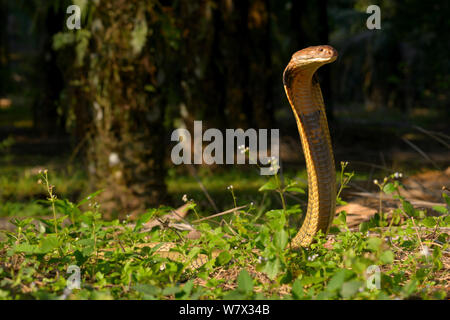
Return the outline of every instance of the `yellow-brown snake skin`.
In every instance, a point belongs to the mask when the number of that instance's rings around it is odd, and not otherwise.
[[[306,247],[310,245],[315,234],[320,230],[326,234],[334,217],[336,200],[336,181],[334,159],[329,130],[327,122],[324,103],[319,83],[314,75],[318,68],[323,65],[334,61],[337,57],[337,51],[329,45],[307,47],[295,53],[292,57],[283,74],[283,79],[285,91],[293,111],[297,124],[305,157],[308,177],[308,203],[307,212],[303,224],[291,243],[292,248],[301,246]]]
[[[315,74],[318,68],[325,64],[333,62],[338,57],[335,49],[327,45],[320,45],[306,48],[295,53],[292,57],[284,72],[283,77],[284,88],[296,120],[305,156],[308,179],[308,187],[309,191],[307,212],[303,224],[291,243],[291,248],[308,247],[319,230],[326,234],[334,217],[336,200],[336,180],[334,159],[324,103],[320,87]],[[168,247],[160,248],[157,254],[174,260],[183,260],[182,254],[175,252],[170,252]],[[206,263],[208,259],[206,255],[200,255],[191,262],[191,267],[197,268]],[[213,257],[217,256],[220,250],[214,252]]]

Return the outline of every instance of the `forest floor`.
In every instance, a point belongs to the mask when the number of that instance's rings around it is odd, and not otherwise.
[[[437,245],[443,249],[439,254],[439,270],[433,273],[433,281],[426,285],[437,290],[443,290],[449,298],[450,260],[448,244],[439,242],[425,221],[430,217],[443,217],[437,208],[448,207],[442,195],[450,190],[450,154],[445,134],[425,130],[420,127],[393,128],[356,122],[339,122],[332,130],[336,162],[349,161],[346,171],[356,173],[341,194],[343,202],[336,209],[337,218],[345,215],[345,227],[355,235],[364,223],[370,224],[368,234],[388,227],[382,224],[372,225],[382,211],[387,223],[397,218],[398,212],[405,209],[404,200],[414,207],[414,215],[421,223],[417,230],[413,222],[401,220],[400,225],[414,233],[420,234],[415,251]],[[78,165],[70,150],[68,141],[64,138],[42,139],[34,137],[31,130],[26,128],[12,130],[14,140],[0,158],[0,229],[12,231],[16,228],[10,221],[14,218],[32,217],[36,223],[40,217],[52,218],[51,207],[42,203],[48,195],[37,183],[39,171],[48,168],[57,196],[76,203],[87,196],[88,183],[86,174]],[[247,165],[228,168],[209,166],[200,167],[193,171],[173,167],[170,166],[167,180],[168,190],[172,200],[171,206],[177,208],[184,205],[182,199],[185,194],[194,201],[198,209],[195,213],[203,217],[232,208],[234,201],[237,206],[253,203],[258,210],[257,215],[282,207],[278,194],[263,194],[257,190],[267,182],[267,177],[260,176],[255,168]],[[287,128],[291,134],[282,134],[280,153],[282,168],[280,176],[281,181],[295,180],[299,187],[306,189],[307,179],[302,152],[294,130]],[[235,292],[244,283],[241,264],[234,267],[219,266],[207,277],[197,277],[193,284],[205,288],[215,281],[221,282],[221,290]],[[287,281],[276,282],[264,272],[257,270],[250,261],[247,266],[250,277],[262,285],[269,285],[270,289],[256,288],[255,292],[275,293],[282,297],[292,292],[294,298],[299,298],[298,293],[293,293],[298,283],[291,284]],[[393,193],[381,192],[374,180],[380,180],[401,173],[398,190],[403,200],[399,201]],[[411,265],[411,251],[404,246],[390,247],[395,257],[385,260],[399,266]],[[307,201],[306,194],[288,194],[286,198],[287,205],[293,207],[298,203],[304,211]],[[340,233],[331,233],[324,244],[324,248],[336,248],[337,243],[345,242]],[[446,226],[439,228],[440,239],[448,239],[450,227]],[[417,263],[414,268],[401,271],[406,274],[417,274]],[[307,289],[313,279],[303,278],[302,286]],[[3,137],[3,141],[12,131],[3,127]],[[186,219],[198,218],[192,211],[188,211]],[[232,221],[236,217],[229,215],[224,221]],[[220,293],[208,293],[219,298],[224,296]],[[226,188],[233,185],[234,195]],[[346,297],[346,290],[340,292],[340,297]],[[310,293],[317,298],[323,293]],[[392,291],[388,292],[393,297],[399,294]],[[342,276],[336,273],[333,278]]]

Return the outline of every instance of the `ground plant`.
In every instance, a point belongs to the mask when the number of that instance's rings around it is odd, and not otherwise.
[[[76,203],[63,198],[52,183],[50,171],[44,169],[37,174],[35,188],[44,188],[48,199],[39,201],[39,205],[49,208],[51,215],[47,218],[12,219],[14,231],[3,231],[4,241],[0,242],[0,298],[5,299],[305,299],[443,299],[448,297],[448,237],[450,200],[444,189],[442,195],[446,206],[433,206],[433,214],[416,208],[400,194],[401,174],[394,173],[375,183],[379,187],[380,199],[380,210],[369,220],[359,224],[358,228],[348,228],[346,221],[346,212],[342,211],[337,215],[328,235],[319,234],[309,248],[290,250],[289,241],[295,234],[304,211],[299,204],[288,204],[285,196],[305,194],[304,187],[295,179],[274,175],[259,187],[260,202],[240,203],[239,190],[231,185],[227,188],[230,195],[230,213],[201,218],[195,199],[183,196],[190,217],[182,220],[189,228],[185,231],[173,227],[165,217],[177,209],[163,206],[150,209],[136,220],[128,219],[107,221],[102,218],[102,206],[95,200],[101,190]],[[338,204],[345,204],[340,194],[354,175],[345,171],[347,163],[341,163],[341,170],[338,176],[340,186],[337,196]],[[173,260],[158,255],[158,247],[167,242],[175,244],[171,249],[185,258]],[[389,214],[383,211],[383,194],[393,195],[398,207]],[[192,267],[192,262],[199,255],[209,256],[208,261],[199,268]],[[272,194],[281,201],[267,204],[267,194]],[[156,228],[145,228],[152,221],[160,222]],[[189,236],[193,229],[200,236],[195,239]]]

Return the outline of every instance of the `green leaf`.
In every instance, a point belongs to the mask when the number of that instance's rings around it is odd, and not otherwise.
[[[299,193],[304,194],[305,192],[302,188],[293,186],[289,187],[288,188],[287,186],[286,191],[291,192]]]
[[[334,226],[331,226],[329,230],[329,234],[339,234],[341,231],[338,227]]]
[[[300,280],[298,279],[296,279],[293,284],[291,292],[294,299],[300,299],[304,297],[304,290]]]
[[[188,259],[191,260],[197,256],[199,254],[201,249],[198,247],[193,247],[190,251],[188,255]]]
[[[387,194],[390,194],[394,192],[396,189],[394,185],[395,184],[389,183],[388,183],[383,187],[383,191]]]
[[[272,229],[273,230],[282,230],[284,227],[286,223],[286,218],[283,212],[283,210],[271,210],[267,212],[266,211],[266,215],[269,219],[269,225]]]
[[[104,191],[104,189],[100,190],[99,190],[89,195],[79,202],[76,206],[77,207],[79,207],[85,203],[93,199],[98,195]]]
[[[80,250],[76,250],[74,253],[75,258],[77,262],[76,264],[79,266],[83,265],[89,258],[89,256],[85,256]]]
[[[431,228],[435,227],[437,222],[435,218],[433,217],[428,217],[424,219],[421,221],[421,225],[422,224],[427,227]]]
[[[442,194],[442,195],[448,207],[450,207],[450,197],[445,193]]]
[[[148,295],[153,296],[158,295],[161,290],[161,289],[152,285],[148,284],[135,284],[137,285],[133,286],[133,289],[146,295]]]
[[[360,223],[359,227],[359,231],[362,233],[363,233],[367,232],[370,228],[371,225],[370,224],[368,221],[363,221],[365,222]]]
[[[381,245],[382,241],[382,239],[375,237],[370,237],[367,241],[367,248],[372,251],[378,251]]]
[[[447,208],[443,206],[436,205],[432,207],[432,209],[438,212],[445,214],[449,213],[448,212]]]
[[[343,298],[347,299],[351,297],[357,293],[362,284],[362,282],[354,280],[352,281],[346,282],[342,285],[341,294]]]
[[[253,281],[246,269],[243,269],[240,273],[238,277],[238,290],[241,292],[246,294],[250,294],[253,290]]]
[[[416,290],[418,284],[418,280],[416,279],[411,279],[403,288],[402,292],[404,296],[408,297],[409,296]]]
[[[40,241],[40,252],[43,253],[47,253],[52,251],[58,247],[59,245],[59,240],[57,236],[53,234],[49,235]]]
[[[222,298],[225,300],[241,300],[245,298],[246,297],[237,290],[235,290],[227,294]]]
[[[157,210],[155,209],[151,209],[145,213],[141,216],[139,218],[136,223],[134,230],[135,231],[139,230],[143,224],[147,223],[154,215]]]
[[[52,46],[55,51],[59,50],[67,46],[73,45],[76,41],[76,38],[75,33],[71,32],[59,32],[53,35],[53,37]]]
[[[24,243],[23,244],[19,244],[15,246],[14,251],[17,252],[21,252],[27,254],[32,254],[38,252],[39,250],[37,246]]]
[[[332,291],[333,291],[337,290],[341,288],[345,280],[346,275],[346,271],[345,269],[337,271],[330,280],[327,287],[327,290]]]
[[[173,295],[181,291],[182,289],[179,287],[175,286],[173,287],[167,287],[163,289],[162,294],[162,295],[166,296],[171,295]]]
[[[308,285],[315,284],[323,282],[324,279],[322,277],[318,276],[306,276],[302,278],[301,281],[302,286],[306,286]]]
[[[391,264],[394,260],[394,255],[392,251],[388,250],[386,250],[380,255],[380,259],[383,264]]]
[[[281,267],[281,264],[278,258],[275,259],[271,260],[270,260],[266,262],[262,270],[265,274],[266,273],[268,277],[272,280],[275,278],[280,271]]]
[[[271,178],[269,181],[262,186],[260,187],[258,191],[275,190],[279,187],[278,186],[275,180],[276,179]]]
[[[339,213],[338,217],[334,219],[333,223],[337,225],[344,225],[345,227],[346,223],[346,216],[347,214],[345,210]]]
[[[275,233],[274,238],[274,244],[277,249],[281,251],[281,250],[285,250],[284,249],[287,244],[288,240],[288,233],[284,230],[283,229]]]
[[[446,216],[443,221],[444,222],[444,226],[450,226],[450,215],[448,216]]]
[[[230,253],[227,251],[222,251],[217,258],[218,264],[221,265],[225,265],[230,261],[232,257]]]
[[[194,281],[192,280],[188,280],[190,281],[187,281],[183,287],[183,290],[186,294],[188,297],[191,293],[194,285]]]
[[[414,208],[411,203],[405,200],[402,200],[402,206],[406,214],[412,217],[416,217],[417,215],[417,214]]]
[[[94,251],[94,247],[95,243],[94,239],[82,239],[75,243],[78,245],[82,248],[81,251],[81,252],[85,257],[90,256],[93,251]]]

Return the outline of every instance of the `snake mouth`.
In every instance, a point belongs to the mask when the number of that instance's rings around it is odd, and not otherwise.
[[[308,59],[307,61],[312,63],[316,63],[325,64],[334,62],[337,58],[337,54],[336,56],[333,56],[325,58],[320,57],[316,58]]]

